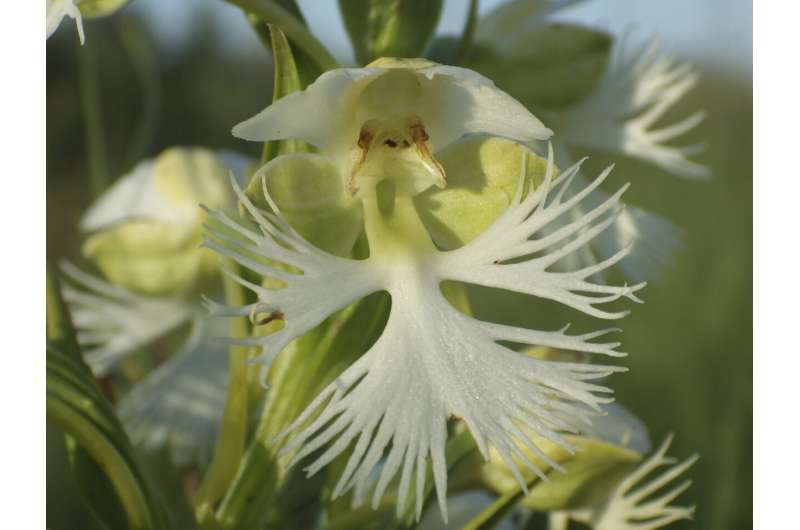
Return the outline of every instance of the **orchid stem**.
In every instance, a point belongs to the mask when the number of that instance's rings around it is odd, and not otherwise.
[[[100,94],[97,45],[94,39],[89,39],[78,53],[80,94],[87,152],[89,187],[90,195],[94,198],[98,197],[106,187],[108,183],[109,166],[103,120],[102,106]]]
[[[248,371],[247,362],[250,348],[242,346],[231,346],[229,356],[229,377],[227,395],[218,439],[209,469],[201,485],[195,504],[196,516],[202,528],[213,528],[217,525],[214,519],[214,504],[222,498],[235,475],[243,456],[246,442],[248,411]],[[231,306],[240,306],[246,304],[246,294],[245,289],[227,275],[223,275],[223,279],[226,303]],[[249,335],[249,324],[243,316],[232,319],[231,328],[231,336],[235,338],[243,338]],[[240,271],[237,264],[229,261],[225,266],[236,274]]]

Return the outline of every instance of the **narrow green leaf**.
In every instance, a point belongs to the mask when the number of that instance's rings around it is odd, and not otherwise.
[[[278,100],[294,92],[302,90],[303,87],[290,45],[287,38],[280,28],[271,24],[267,24],[270,37],[270,44],[273,56],[274,70],[273,102]],[[310,150],[308,144],[300,140],[290,139],[265,143],[262,155],[262,165],[280,155],[297,152],[306,152]]]
[[[414,58],[420,56],[433,35],[437,25],[443,4],[442,0],[339,0],[339,6],[359,64],[366,64],[380,57]]]
[[[62,296],[59,276],[56,267],[49,262],[47,266],[46,289],[46,333],[48,342],[52,344],[58,349],[66,353],[77,362],[82,364],[81,354],[76,335],[66,304]]]
[[[471,49],[477,27],[478,9],[479,0],[470,0],[470,4],[467,18],[464,29],[461,36],[455,56],[455,64],[463,64]]]
[[[338,63],[324,46],[313,36],[304,23],[293,14],[293,7],[288,9],[280,4],[284,2],[268,0],[226,0],[226,1],[243,9],[245,13],[253,15],[263,22],[273,24],[281,28],[291,42],[312,58],[322,72],[339,67]]]
[[[80,452],[73,447],[71,457],[79,483],[84,488],[105,488],[104,490],[86,489],[82,492],[93,511],[109,528],[118,528],[123,516],[115,510],[117,506],[121,508],[127,527],[133,529],[167,529],[171,527],[166,515],[140,469],[129,441],[111,406],[102,395],[87,370],[73,357],[51,345],[47,350],[46,406],[48,420],[55,422],[73,440],[68,443],[81,447]]]

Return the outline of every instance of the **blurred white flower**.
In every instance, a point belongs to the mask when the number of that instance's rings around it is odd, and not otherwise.
[[[441,251],[434,246],[415,209],[410,190],[398,186],[391,213],[381,211],[375,188],[361,193],[370,258],[356,261],[331,255],[309,244],[287,223],[263,186],[272,213],[258,210],[233,182],[240,201],[258,225],[255,231],[218,212],[209,212],[214,221],[206,245],[264,277],[280,281],[286,286],[275,290],[234,278],[257,295],[258,302],[242,307],[211,306],[220,316],[257,315],[283,320],[285,326],[274,334],[231,342],[260,347],[265,370],[290,341],[309,331],[334,312],[374,292],[386,289],[393,298],[388,323],[375,345],[322,392],[281,436],[294,436],[282,450],[294,463],[328,445],[306,469],[310,475],[320,470],[355,441],[355,448],[333,492],[334,498],[354,488],[354,503],[362,504],[374,472],[382,462],[371,500],[376,506],[392,478],[400,473],[398,511],[404,510],[412,475],[416,474],[416,514],[420,515],[427,457],[431,457],[435,487],[444,518],[447,474],[444,451],[448,417],[463,418],[485,459],[493,446],[525,489],[515,458],[543,477],[543,473],[520,451],[519,443],[550,465],[559,469],[520,428],[570,450],[574,447],[559,433],[581,431],[601,405],[611,401],[608,388],[589,382],[622,369],[610,366],[546,361],[521,355],[499,343],[532,344],[618,357],[617,342],[591,342],[612,329],[570,336],[564,331],[537,331],[479,321],[456,310],[443,296],[439,284],[447,279],[523,293],[555,301],[601,319],[623,318],[628,311],[610,311],[595,307],[625,297],[638,302],[634,293],[644,286],[606,286],[588,280],[624,258],[626,249],[595,265],[568,272],[550,272],[552,265],[582,248],[613,223],[621,209],[622,188],[602,204],[544,236],[543,229],[570,212],[605,180],[610,168],[586,187],[565,197],[580,167],[579,163],[556,177],[551,152],[543,182],[533,190],[526,185],[527,152],[523,149],[518,184],[510,207],[483,233],[457,250]],[[266,259],[287,265],[297,273],[273,266]]]
[[[184,299],[176,297],[152,297],[136,294],[85,272],[68,262],[63,262],[61,268],[68,281],[64,286],[64,297],[69,306],[86,362],[97,376],[107,375],[122,359],[152,343],[155,339],[197,317],[197,309]]]
[[[84,33],[81,13],[74,0],[47,0],[46,7],[46,14],[47,38],[49,38],[56,30],[65,16],[68,16],[74,19],[78,30],[78,33],[81,44],[84,44]]]
[[[83,248],[84,255],[93,261],[111,282],[136,292],[154,295],[180,295],[197,291],[201,284],[218,276],[218,257],[199,247],[205,215],[200,207],[201,203],[216,208],[235,208],[235,201],[227,183],[229,170],[241,178],[249,159],[234,153],[221,153],[194,147],[172,147],[153,158],[141,161],[130,172],[119,179],[92,204],[81,221],[80,228],[88,237]]]
[[[589,148],[641,159],[676,175],[696,179],[708,178],[710,174],[708,167],[688,159],[702,150],[702,145],[676,147],[667,144],[698,126],[705,117],[705,112],[700,109],[675,123],[658,127],[659,120],[697,84],[698,77],[689,64],[676,64],[674,60],[661,54],[658,39],[653,40],[631,57],[626,57],[621,46],[600,82],[588,97],[559,112],[553,111],[548,119],[556,131],[554,139],[575,148]]]
[[[225,331],[212,329],[202,304],[178,297],[156,297],[137,294],[87,273],[66,261],[60,266],[64,276],[63,295],[69,305],[85,360],[98,378],[112,373],[121,361],[144,350],[160,338],[182,326],[189,325],[189,336],[177,352],[132,388],[119,404],[120,417],[133,442],[149,451],[166,447],[174,463],[179,466],[207,462],[213,449],[222,415],[227,387],[228,359],[225,346],[214,340],[214,331],[220,337]]]

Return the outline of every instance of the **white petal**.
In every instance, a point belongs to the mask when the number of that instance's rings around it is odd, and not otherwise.
[[[233,135],[247,140],[262,141],[296,138],[307,141],[344,166],[350,149],[356,145],[361,127],[369,118],[388,118],[397,104],[389,86],[365,97],[369,85],[388,73],[397,74],[398,68],[369,67],[360,69],[336,69],[323,74],[303,91],[291,94],[275,102],[257,115],[234,127]],[[486,77],[467,69],[430,63],[429,67],[405,69],[415,77],[419,89],[412,98],[406,91],[398,93],[397,98],[411,98],[400,106],[407,112],[419,115],[429,134],[434,152],[466,134],[484,132],[524,142],[548,138],[552,133],[522,105],[497,87]],[[375,97],[385,99],[385,104],[376,104]]]
[[[354,488],[356,505],[369,500],[376,506],[389,483],[398,473],[409,474],[420,458],[432,460],[434,480],[441,511],[445,514],[446,477],[445,452],[447,418],[454,416],[464,420],[475,438],[493,446],[516,468],[510,457],[526,460],[517,445],[533,445],[519,427],[551,440],[560,440],[557,430],[581,430],[586,413],[608,401],[607,389],[587,382],[605,375],[614,368],[543,361],[524,356],[497,343],[501,341],[549,343],[571,340],[570,348],[614,354],[610,345],[594,345],[579,337],[535,332],[480,322],[455,310],[440,293],[436,276],[421,280],[414,267],[399,267],[392,271],[392,308],[387,326],[375,345],[321,393],[320,397],[285,431],[295,436],[283,450],[287,454],[295,450],[292,463],[333,442],[305,468],[311,475],[329,463],[355,441],[356,447],[334,491],[334,498]],[[372,483],[373,474],[385,456],[377,484]],[[311,424],[301,429],[306,419],[318,411],[322,411]],[[401,501],[409,492],[400,491]]]
[[[590,245],[581,249],[566,257],[557,267],[562,270],[572,270],[593,265],[625,248],[629,249],[628,254],[617,264],[630,281],[656,280],[673,264],[675,254],[685,248],[682,238],[682,230],[667,219],[633,206],[626,205],[625,209],[619,212],[609,229],[597,235]],[[546,234],[552,232],[582,217],[589,211],[607,201],[610,196],[601,188],[596,188],[582,203],[576,204],[568,214],[556,220],[542,231]],[[562,142],[553,142],[557,160],[566,165],[573,163],[566,145]],[[579,172],[574,178],[573,188],[582,189],[589,185],[589,181]],[[573,192],[567,190],[565,197],[571,197]]]
[[[520,292],[554,300],[600,318],[613,319],[625,316],[627,311],[611,312],[595,307],[625,297],[638,302],[634,293],[643,287],[643,283],[632,286],[609,286],[595,283],[590,279],[623,259],[630,248],[623,248],[605,260],[568,272],[556,272],[549,269],[589,245],[593,239],[614,224],[621,210],[620,196],[625,191],[624,187],[597,206],[578,217],[571,216],[575,209],[603,182],[610,172],[609,167],[588,186],[571,195],[566,195],[580,168],[580,164],[575,165],[553,180],[552,163],[543,184],[523,199],[519,190],[512,204],[495,222],[490,228],[462,248],[444,254],[441,265],[448,278],[481,285]],[[569,220],[554,231],[546,231],[547,226],[565,216]],[[524,257],[530,258],[522,261],[509,261]]]
[[[130,172],[119,179],[92,204],[81,220],[80,227],[82,231],[87,232],[105,229],[128,220],[140,219],[165,223],[195,225],[198,221],[199,202],[219,204],[230,197],[219,192],[218,187],[226,192],[224,168],[237,177],[238,182],[243,182],[247,168],[253,164],[254,159],[233,151],[225,150],[212,153],[202,148],[173,148],[163,152],[158,158],[142,160]],[[173,195],[172,200],[166,190],[174,186]]]
[[[655,123],[689,91],[697,84],[698,76],[686,65],[676,66],[671,59],[658,54],[658,43],[654,41],[633,59],[618,57],[592,94],[577,104],[563,111],[553,113],[552,118],[558,139],[573,146],[607,151],[642,159],[676,175],[688,178],[707,178],[710,174],[708,168],[690,160],[689,157],[699,151],[698,146],[678,147],[666,144],[691,130],[703,120],[704,113],[699,111],[674,124],[656,128]]]
[[[689,487],[691,481],[685,481],[665,492],[658,493],[695,463],[697,456],[692,457],[676,465],[674,459],[665,456],[673,438],[669,436],[654,454],[620,482],[602,508],[598,511],[591,526],[596,530],[649,530],[660,528],[678,520],[692,518],[695,507],[683,507],[671,506],[670,503]],[[649,475],[662,466],[672,466],[649,481],[637,486]]]
[[[75,4],[73,0],[47,0],[46,9],[46,37],[49,38],[56,30],[65,16],[69,16],[75,20],[81,44],[83,44],[85,40],[83,28],[81,12]]]
[[[525,143],[535,140],[547,140],[553,132],[544,126],[527,108],[499,88],[489,79],[471,70],[453,66],[439,65],[418,71],[425,76],[427,82],[423,82],[423,94],[418,112],[426,126],[430,135],[435,152],[467,134],[482,133],[503,137]]]
[[[82,219],[80,225],[81,231],[88,232],[108,228],[123,221],[131,219],[148,219],[170,223],[183,222],[183,217],[166,198],[159,189],[154,174],[154,160],[146,160],[137,164],[131,172],[123,176],[90,207]]]
[[[63,290],[65,300],[69,305],[85,359],[96,375],[106,375],[118,362],[172,329],[186,322],[193,316],[194,308],[181,299],[147,297],[135,294],[82,271],[68,262],[62,262],[61,268],[66,280]]]
[[[216,343],[202,319],[198,318],[193,324],[192,331],[185,345],[171,358],[135,386],[119,405],[119,415],[133,442],[147,450],[154,451],[166,447],[170,453],[173,463],[179,467],[207,463],[213,450],[225,403],[228,374],[228,360],[226,348]]]
[[[325,72],[304,90],[290,94],[276,101],[255,116],[235,126],[232,131],[233,135],[242,139],[261,142],[284,139],[301,139],[324,151],[335,150],[342,136],[346,136],[349,142],[356,142],[360,124],[355,124],[356,100],[368,83],[386,72],[382,68],[345,68]]]
[[[239,199],[256,221],[261,232],[253,232],[221,212],[208,212],[211,218],[238,233],[238,240],[212,227],[204,245],[234,260],[264,277],[284,282],[287,287],[280,289],[269,289],[253,284],[235,276],[236,280],[259,296],[259,302],[240,308],[228,308],[211,304],[215,313],[221,316],[247,315],[276,312],[275,317],[285,321],[285,327],[269,336],[243,340],[259,342],[263,349],[261,360],[268,364],[290,341],[315,327],[332,313],[378,289],[380,278],[364,263],[337,257],[309,244],[281,217],[258,211],[233,179],[232,184]],[[274,211],[279,211],[265,188],[264,192]],[[282,265],[261,261],[253,256],[264,256]],[[298,272],[288,272],[292,267]]]

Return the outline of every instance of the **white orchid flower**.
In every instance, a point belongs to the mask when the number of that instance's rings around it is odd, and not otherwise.
[[[566,199],[566,193],[580,167],[579,163],[556,177],[551,152],[543,182],[533,191],[526,186],[528,151],[521,148],[520,176],[510,207],[483,233],[457,250],[438,251],[419,218],[412,199],[413,187],[396,186],[391,212],[381,211],[379,183],[365,179],[359,191],[370,250],[369,259],[355,260],[334,256],[308,243],[285,220],[264,185],[264,193],[273,213],[258,210],[233,181],[238,198],[258,225],[255,231],[218,212],[209,213],[217,224],[205,244],[264,277],[281,281],[286,287],[272,290],[236,277],[259,297],[256,303],[241,307],[212,306],[218,316],[266,314],[284,321],[284,327],[273,334],[234,342],[261,347],[260,359],[267,367],[288,343],[312,329],[334,312],[376,291],[385,290],[393,297],[387,326],[374,346],[326,388],[283,434],[294,437],[282,450],[294,463],[332,442],[307,468],[310,475],[320,470],[356,440],[355,449],[333,493],[335,497],[355,488],[354,503],[362,503],[372,475],[389,447],[371,501],[375,506],[391,480],[400,472],[398,511],[404,510],[412,475],[416,474],[416,513],[420,515],[427,457],[432,459],[434,480],[441,511],[446,519],[446,471],[444,451],[448,417],[462,418],[485,458],[493,446],[525,486],[513,457],[542,474],[516,444],[520,443],[555,467],[520,428],[572,450],[571,444],[558,432],[578,432],[600,405],[611,401],[608,388],[589,382],[621,370],[617,367],[543,361],[518,354],[499,342],[540,345],[612,356],[625,355],[615,350],[619,343],[590,342],[612,330],[568,335],[565,328],[557,331],[528,330],[476,320],[456,310],[443,296],[439,284],[448,279],[518,292],[553,300],[601,319],[621,319],[627,311],[611,311],[595,307],[624,297],[638,301],[634,293],[644,286],[605,286],[588,279],[624,258],[625,248],[597,265],[569,272],[550,272],[553,264],[580,249],[613,223],[619,212],[622,189],[598,207],[545,237],[541,230],[569,212],[605,180],[611,167],[588,186]],[[290,266],[296,273],[270,264],[266,259]]]
[[[47,0],[46,7],[46,13],[47,39],[56,31],[64,17],[68,16],[74,19],[77,27],[80,41],[83,45],[85,40],[81,13],[74,0]]]
[[[549,117],[558,133],[554,139],[573,147],[594,149],[641,159],[676,175],[694,179],[703,179],[711,175],[707,167],[687,158],[703,150],[701,145],[675,147],[667,144],[693,129],[703,121],[706,112],[699,110],[673,124],[657,126],[660,119],[688,92],[696,86],[698,77],[689,64],[676,65],[674,60],[661,54],[658,39],[654,40],[631,57],[626,57],[621,47],[598,85],[588,97],[559,112],[552,112]]]

